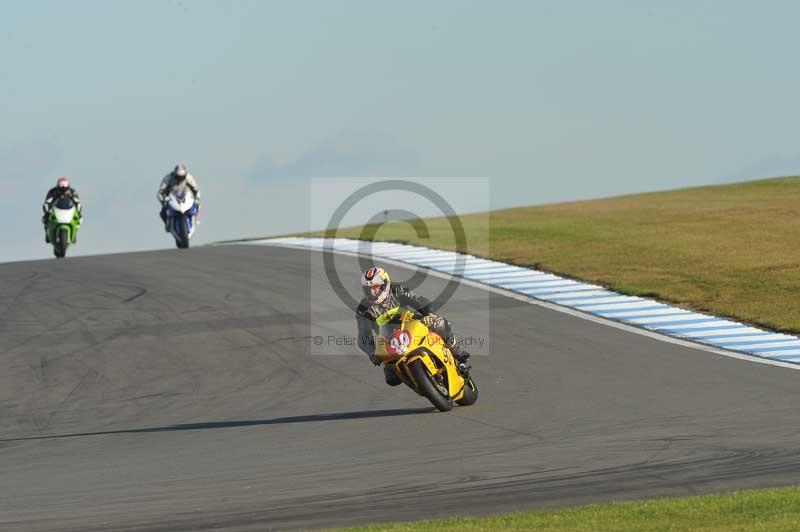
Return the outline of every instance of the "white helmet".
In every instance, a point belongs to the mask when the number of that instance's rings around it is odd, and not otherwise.
[[[381,304],[386,300],[390,292],[390,288],[391,284],[389,275],[385,270],[379,267],[371,267],[364,272],[361,279],[361,283],[362,289],[367,300],[373,304]]]
[[[180,180],[185,179],[185,178],[187,174],[186,167],[182,164],[177,164],[174,169],[172,174]]]

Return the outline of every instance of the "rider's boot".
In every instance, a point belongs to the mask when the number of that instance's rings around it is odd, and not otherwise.
[[[162,207],[160,212],[159,213],[160,218],[161,218],[164,223],[164,226],[165,232],[169,233],[169,222],[168,218],[166,214],[166,204],[162,204]]]
[[[457,364],[462,373],[466,375],[470,371],[471,367],[468,362],[470,357],[469,353],[459,345],[457,343],[453,343],[453,345],[449,347],[450,351],[453,355],[457,362]]]

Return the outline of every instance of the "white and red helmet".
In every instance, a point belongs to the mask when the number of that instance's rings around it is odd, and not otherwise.
[[[61,176],[57,181],[57,187],[62,189],[66,189],[70,188],[70,183],[69,179],[65,176]]]
[[[369,302],[373,304],[381,304],[386,300],[389,294],[391,285],[390,277],[386,271],[379,267],[371,267],[364,272],[361,279],[361,284],[364,295]]]

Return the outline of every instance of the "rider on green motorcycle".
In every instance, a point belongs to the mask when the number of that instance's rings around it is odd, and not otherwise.
[[[421,321],[432,331],[441,336],[445,344],[458,362],[459,366],[464,373],[470,370],[467,361],[470,355],[456,342],[448,320],[431,312],[431,301],[424,297],[416,294],[410,289],[400,283],[391,283],[389,275],[383,268],[371,267],[365,271],[361,278],[361,284],[364,296],[356,311],[356,318],[358,326],[358,346],[370,359],[376,365],[380,363],[374,356],[375,349],[376,319],[389,309],[399,306],[413,309],[423,316]],[[395,386],[403,383],[390,368],[384,367],[385,378],[388,385]]]
[[[49,229],[48,225],[50,216],[50,211],[54,202],[64,196],[68,196],[73,200],[76,209],[80,218],[78,222],[79,227],[82,220],[82,207],[79,196],[76,190],[70,186],[70,182],[67,177],[63,176],[57,180],[57,185],[49,190],[42,207],[43,211],[42,224],[43,222],[45,233],[45,241],[50,244],[49,233]],[[77,234],[73,235],[72,243],[77,242]]]

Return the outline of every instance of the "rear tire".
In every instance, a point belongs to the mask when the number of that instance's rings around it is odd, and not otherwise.
[[[436,386],[424,363],[420,360],[415,360],[409,366],[410,371],[421,393],[439,410],[445,412],[451,410],[454,405],[453,400]]]
[[[54,245],[54,255],[58,258],[64,258],[65,256],[69,241],[69,237],[67,229],[64,227],[60,227],[62,228],[57,229],[56,236],[56,241]]]
[[[471,376],[465,378],[465,383],[464,392],[461,399],[455,401],[461,406],[468,406],[473,404],[477,401],[478,397],[478,391],[477,386]]]

